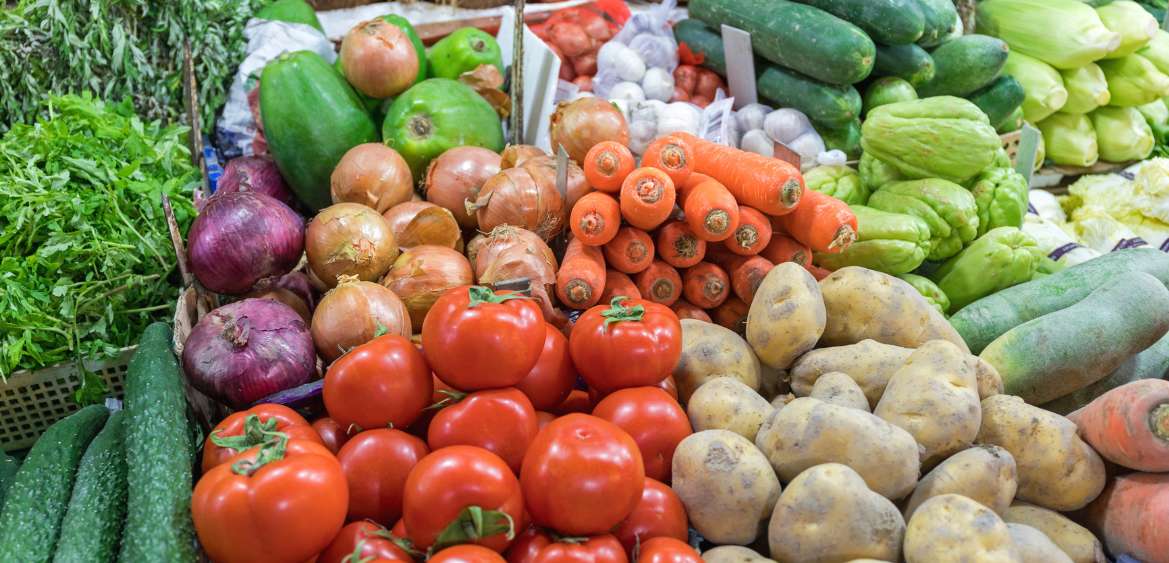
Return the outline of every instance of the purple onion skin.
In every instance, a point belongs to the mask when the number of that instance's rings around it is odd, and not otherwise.
[[[310,313],[315,310],[316,302],[316,296],[310,281],[307,275],[299,271],[294,271],[283,276],[274,282],[274,287],[286,289],[300,297],[304,300],[309,309]]]
[[[229,193],[217,193],[208,200],[192,224],[188,234],[188,255],[192,271],[197,279],[207,288],[218,293],[238,295],[251,291],[261,280],[283,276],[291,271],[299,261],[304,249],[304,220],[288,206],[271,197],[257,192],[244,191]]]
[[[230,193],[242,191],[251,191],[265,194],[291,206],[296,202],[295,197],[285,182],[274,161],[268,157],[258,156],[243,156],[230,160],[227,164],[216,186],[216,193]]]
[[[188,379],[194,387],[210,397],[237,409],[245,407],[266,396],[307,383],[315,376],[315,352],[308,326],[292,308],[274,300],[249,298],[222,306],[210,312],[196,324],[184,345],[183,363]]]

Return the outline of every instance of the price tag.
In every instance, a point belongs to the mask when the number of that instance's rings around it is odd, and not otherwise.
[[[1041,135],[1038,129],[1028,123],[1024,123],[1022,130],[1018,149],[1016,157],[1015,170],[1021,174],[1025,179],[1028,187],[1030,187],[1035,167],[1039,144],[1041,141]]]
[[[730,131],[731,109],[735,98],[724,97],[713,102],[703,109],[699,129],[702,138],[719,144],[730,145]]]
[[[563,146],[558,145],[556,159],[556,186],[562,197],[567,197],[567,184],[568,162],[569,157]]]
[[[754,57],[749,33],[745,31],[723,24],[721,29],[726,65],[728,86],[733,95],[736,109],[756,102],[757,98],[755,78]]]
[[[774,144],[774,157],[787,162],[800,170],[802,160],[800,155],[788,147],[784,143],[776,142]]]

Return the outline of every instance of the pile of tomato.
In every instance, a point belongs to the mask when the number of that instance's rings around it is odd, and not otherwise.
[[[669,486],[674,449],[692,430],[669,376],[682,350],[680,320],[669,308],[649,301],[619,298],[584,312],[567,337],[545,321],[537,302],[522,295],[464,286],[441,296],[425,319],[420,346],[401,336],[383,335],[348,352],[328,367],[322,391],[327,416],[311,423],[285,405],[265,404],[229,416],[209,435],[192,501],[195,528],[206,553],[221,563],[249,561],[343,563],[399,561],[536,563],[565,561],[683,563],[703,560],[687,543],[688,523],[684,506]]]

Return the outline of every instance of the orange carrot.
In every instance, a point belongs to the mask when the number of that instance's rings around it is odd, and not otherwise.
[[[693,152],[692,171],[710,176],[724,185],[740,204],[749,206],[769,215],[782,215],[792,212],[797,206],[805,190],[804,180],[798,168],[784,161],[737,149],[698,138],[687,133],[675,133],[688,142]]]
[[[620,195],[620,206],[624,219],[631,225],[646,230],[652,230],[665,221],[672,212],[676,198],[675,185],[666,173],[655,168],[643,167],[635,170],[626,177],[622,185]]]
[[[619,229],[618,233],[610,242],[603,246],[605,259],[612,268],[627,274],[634,274],[642,271],[649,267],[654,257],[654,244],[652,238],[644,231],[631,227],[626,226]]]
[[[656,168],[665,172],[676,185],[684,183],[692,172],[691,164],[693,152],[689,145],[688,141],[677,135],[668,134],[653,141],[647,146],[642,158],[642,165]]]
[[[846,203],[817,191],[809,191],[804,194],[804,199],[795,211],[775,220],[781,225],[783,232],[817,252],[837,253],[843,251],[855,240],[857,233],[857,219]]]
[[[565,306],[576,309],[585,309],[597,303],[606,284],[605,261],[600,248],[586,245],[575,238],[569,241],[564,257],[557,275],[556,289],[558,298]]]
[[[770,243],[758,254],[776,264],[787,262],[794,262],[805,268],[811,264],[812,252],[807,246],[784,234],[773,234]]]
[[[671,307],[680,319],[691,319],[703,321],[709,323],[713,322],[710,316],[707,312],[684,299],[680,299],[671,306]]]
[[[760,256],[740,256],[724,251],[720,252],[708,252],[707,259],[721,267],[730,276],[732,289],[737,297],[748,305],[752,302],[755,293],[765,276],[775,266],[772,262]]]
[[[635,158],[627,147],[616,141],[604,141],[593,146],[587,153],[583,167],[584,174],[586,181],[596,189],[606,192],[615,193],[619,191],[625,178],[635,168]]]
[[[717,265],[707,262],[703,262],[685,271],[683,278],[683,293],[686,300],[704,309],[710,309],[720,306],[731,294],[731,282],[727,273]]]
[[[1147,472],[1169,472],[1169,382],[1161,379],[1145,379],[1132,382],[1110,390],[1067,417],[1077,424],[1080,436],[1102,456],[1112,462],[1127,468]]]
[[[637,275],[635,280],[638,288],[644,298],[668,306],[672,304],[680,297],[682,290],[682,280],[676,269],[661,260],[654,260],[651,266]]]
[[[694,233],[686,223],[679,221],[674,221],[663,226],[657,234],[656,247],[659,257],[668,264],[676,268],[688,268],[702,261],[706,251],[706,242],[696,237]]]
[[[1148,563],[1169,563],[1169,533],[1165,533],[1165,523],[1169,521],[1169,473],[1132,473],[1116,477],[1094,501],[1082,513],[1090,529],[1103,540],[1109,552],[1113,554],[1127,554],[1136,559]]]
[[[576,239],[589,246],[597,246],[604,245],[615,237],[620,227],[621,220],[620,207],[616,199],[610,195],[603,192],[596,191],[587,193],[573,206],[570,216],[570,227]]]
[[[750,207],[739,206],[739,215],[740,219],[738,227],[734,231],[734,235],[724,241],[725,246],[736,254],[747,256],[760,253],[769,243],[772,236],[772,230],[770,220],[760,212]]]
[[[607,303],[611,302],[613,297],[618,295],[627,297],[633,299],[641,299],[641,294],[636,285],[628,275],[613,269],[606,270],[606,281],[604,290],[598,302],[603,303]]]
[[[715,323],[725,327],[741,335],[745,334],[747,316],[749,311],[749,306],[741,300],[734,296],[731,296],[721,305],[711,311],[711,315]]]
[[[820,267],[813,264],[809,264],[804,266],[813,276],[819,282],[833,273],[832,271]]]
[[[698,237],[707,241],[722,241],[732,236],[740,221],[739,206],[734,197],[721,183],[707,176],[699,174],[692,174],[680,192],[680,199],[687,222]]]

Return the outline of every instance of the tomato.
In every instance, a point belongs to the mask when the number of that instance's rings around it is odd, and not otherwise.
[[[629,563],[625,551],[614,535],[606,534],[585,538],[562,538],[555,540],[536,528],[530,528],[516,540],[507,553],[508,563]]]
[[[347,479],[350,500],[347,520],[369,519],[379,522],[393,522],[402,516],[403,492],[409,471],[430,452],[427,445],[420,439],[401,431],[392,429],[375,429],[362,432],[353,437],[342,447],[337,456]]]
[[[599,401],[592,414],[613,423],[628,433],[638,445],[644,463],[646,476],[666,482],[670,480],[673,453],[678,444],[693,432],[687,414],[668,393],[656,387],[640,387],[620,390]]]
[[[461,521],[469,507],[480,507],[484,512],[484,528],[467,533],[464,529],[465,541],[458,543],[476,543],[501,553],[510,544],[506,531],[519,529],[524,523],[523,498],[518,480],[504,461],[496,455],[482,448],[471,446],[449,446],[435,451],[424,458],[409,473],[404,494],[403,515],[408,535],[418,549],[427,549],[434,544],[440,533],[451,526],[469,528],[469,523]]]
[[[655,386],[665,391],[676,401],[678,400],[678,394],[676,384],[673,376],[668,376]],[[597,404],[609,394],[603,394],[594,388],[588,388],[589,397],[593,404]]]
[[[444,549],[428,559],[428,563],[506,563],[506,560],[494,551],[475,545],[458,545]]]
[[[577,375],[568,353],[568,340],[560,331],[550,324],[546,323],[546,331],[543,348],[535,367],[515,386],[530,398],[534,407],[539,410],[550,410],[561,404],[566,398],[576,383]]]
[[[563,415],[573,413],[580,413],[587,414],[591,412],[594,404],[591,399],[588,391],[577,389],[573,389],[563,403],[553,410],[553,414]]]
[[[326,416],[326,417],[319,418],[312,423],[312,427],[316,430],[326,448],[336,454],[340,449],[350,438],[346,428],[343,427],[333,419]]]
[[[383,428],[391,425],[402,428],[409,427],[429,404],[432,392],[431,374],[424,357],[408,339],[395,335],[383,335],[355,348],[335,361],[327,370],[323,390],[324,403],[331,418],[344,428],[355,425],[361,429]]]
[[[347,563],[372,557],[376,560],[395,561],[413,563],[414,559],[402,546],[396,543],[390,532],[378,524],[366,521],[358,521],[344,526],[325,550],[318,557],[315,563]],[[359,557],[346,558],[356,553]],[[357,550],[359,542],[362,544],[360,551]]]
[[[568,535],[590,535],[606,533],[631,513],[640,498],[645,478],[644,465],[636,443],[629,435],[614,424],[594,416],[579,414],[569,414],[550,423],[539,432],[530,446],[522,466],[520,479],[527,508],[534,523]]]
[[[538,432],[536,413],[529,399],[516,388],[474,392],[440,410],[431,421],[428,432],[428,443],[432,450],[455,445],[478,446],[494,453],[504,460],[514,473],[518,473],[527,448]]]
[[[577,321],[569,338],[569,349],[574,366],[589,385],[604,394],[624,388],[656,385],[671,374],[681,355],[681,327],[677,315],[667,307],[647,300],[618,297],[609,305],[598,305],[587,310]]]
[[[399,519],[394,525],[391,529],[391,533],[398,537],[407,537],[404,519]]]
[[[657,480],[647,478],[639,502],[627,518],[621,522],[613,533],[628,552],[632,553],[634,548],[639,542],[643,544],[648,540],[657,537],[671,537],[684,541],[688,540],[688,520],[685,508],[677,494],[668,486]]]
[[[639,552],[638,563],[703,563],[703,559],[700,554],[687,543],[671,537],[657,537],[642,543]]]
[[[246,419],[250,416],[257,416],[260,423],[266,423],[265,428],[269,431],[283,432],[291,439],[299,439],[323,443],[319,436],[304,418],[293,410],[285,406],[277,404],[260,404],[246,410],[233,413],[217,424],[205,442],[202,460],[202,472],[206,473],[212,468],[227,461],[242,451],[260,444],[266,437],[258,432],[251,436],[246,436],[244,431]],[[227,438],[229,443],[237,443],[240,447],[223,447],[215,443],[217,437],[220,442]]]
[[[449,290],[437,299],[423,322],[422,343],[426,357],[437,376],[456,389],[470,391],[514,386],[525,378],[536,364],[543,349],[547,331],[543,316],[535,300],[510,292],[496,293],[482,286],[467,286]]]
[[[538,411],[536,412],[538,427],[538,429],[542,429],[550,422],[556,418],[556,416],[550,413],[543,411]]]
[[[252,448],[213,468],[202,477],[195,486],[191,502],[193,522],[200,542],[212,560],[222,563],[263,561],[296,563],[308,560],[329,545],[344,523],[349,497],[344,474],[336,458],[320,443],[300,439],[287,441],[282,455],[274,442],[262,447],[273,457],[249,475],[245,465],[255,463],[261,447]]]

